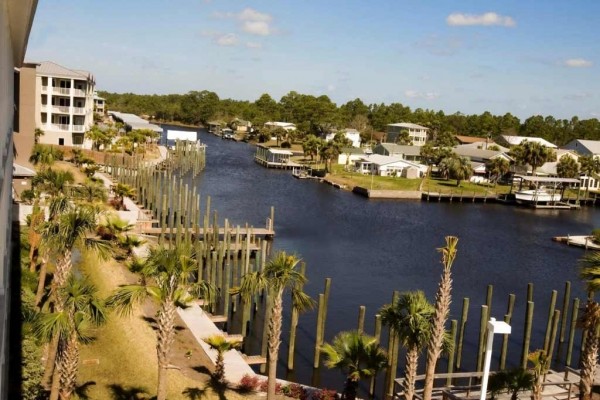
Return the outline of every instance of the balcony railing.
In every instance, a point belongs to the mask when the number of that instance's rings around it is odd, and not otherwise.
[[[47,93],[48,89],[48,86],[42,86],[41,89],[42,93]]]
[[[86,112],[85,108],[81,107],[73,107],[73,113],[76,114],[85,114]]]
[[[55,105],[52,107],[52,111],[56,113],[60,113],[69,114],[70,111],[70,107],[68,106],[57,106]]]
[[[65,88],[57,87],[53,87],[52,89],[54,94],[55,93],[65,95],[70,95],[71,91],[71,88]]]
[[[80,133],[85,132],[85,126],[83,125],[73,125],[73,132],[77,132]]]
[[[73,94],[74,96],[85,97],[86,95],[85,91],[80,89],[73,89]]]
[[[52,130],[65,131],[69,131],[70,124],[53,124],[55,123],[49,125]]]

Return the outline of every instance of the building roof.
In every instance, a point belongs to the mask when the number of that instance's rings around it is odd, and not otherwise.
[[[488,142],[488,144],[494,144],[493,140],[490,140],[483,137],[479,137],[460,135],[454,135],[455,138],[462,144],[468,144],[480,142]]]
[[[14,163],[13,164],[13,177],[32,177],[36,175],[36,173],[34,170],[30,169],[18,164]]]
[[[511,145],[517,146],[526,141],[532,142],[536,142],[546,147],[551,148],[557,148],[556,145],[542,138],[538,137],[530,137],[518,136],[506,135],[502,135],[502,138]]]
[[[578,147],[582,147],[588,151],[592,154],[600,154],[600,141],[591,140],[575,139],[566,145],[565,147],[576,151]]]
[[[420,146],[402,145],[391,143],[381,143],[377,145],[382,147],[390,153],[398,154],[402,154],[412,156],[416,156],[420,155]]]
[[[44,61],[39,63],[36,69],[37,74],[40,75],[56,76],[61,77],[78,79],[87,80],[94,80],[93,76],[90,72],[82,70],[76,70],[67,68],[53,62],[49,61]]]
[[[401,123],[396,123],[386,125],[388,126],[393,126],[406,128],[411,129],[421,129],[428,130],[429,128],[416,124],[412,123],[407,123],[403,122]]]
[[[515,175],[514,179],[520,179],[524,181],[532,182],[549,183],[580,183],[579,179],[571,178],[546,177],[533,176],[529,176]]]
[[[264,124],[267,125],[268,125],[280,127],[295,127],[295,124],[287,122],[277,122],[269,121]]]
[[[420,164],[408,161],[400,157],[392,156],[387,156],[376,154],[371,155],[360,158],[365,162],[369,162],[380,166],[385,165],[396,163],[401,163],[418,168],[420,167]]]
[[[9,45],[12,49],[14,66],[19,67],[22,66],[32,25],[37,6],[37,0],[12,0],[2,3],[2,7],[7,7],[8,18],[7,29],[3,34],[6,32],[8,36]]]
[[[162,127],[152,124],[145,120],[134,114],[127,113],[123,113],[116,111],[111,111],[109,114],[116,118],[120,120],[127,125],[132,129],[149,129],[162,134],[163,130]]]
[[[490,146],[491,147],[494,146],[498,147],[500,151],[504,152],[508,152],[510,150],[509,149],[494,142],[490,142],[486,143],[485,141],[481,142],[479,141],[478,141],[466,144],[462,144],[458,145],[461,146],[465,148],[469,147],[472,148],[488,150]],[[485,147],[487,146],[488,148]]]
[[[293,154],[294,153],[288,150],[281,149],[269,148],[268,151],[273,154],[288,155],[292,156]]]
[[[503,155],[509,159],[511,158],[502,151],[488,150],[483,149],[475,148],[469,145],[458,145],[453,148],[453,151],[458,155],[462,157],[474,158],[487,159],[491,159],[498,156]]]
[[[340,152],[340,154],[365,154],[364,150],[360,148],[350,147],[343,147]]]

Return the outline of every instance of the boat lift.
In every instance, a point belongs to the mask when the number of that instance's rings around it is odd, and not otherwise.
[[[580,180],[575,178],[544,177],[534,176],[515,175],[512,180],[511,184],[511,188],[508,194],[508,198],[514,198],[513,190],[518,183],[517,188],[514,192],[522,191],[524,184],[533,189],[534,193],[532,201],[527,204],[537,208],[556,209],[564,209],[579,208],[580,197],[579,199],[580,190],[577,190],[577,197],[574,205],[567,201],[563,201],[565,190],[569,188],[579,188]],[[536,194],[538,190],[542,190],[542,186],[545,187],[545,191],[551,194],[551,201],[540,201]],[[560,200],[554,200],[556,193],[560,193]]]

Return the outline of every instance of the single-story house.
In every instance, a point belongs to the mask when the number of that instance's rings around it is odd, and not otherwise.
[[[542,138],[538,137],[528,137],[520,136],[504,135],[500,135],[500,144],[506,145],[510,147],[519,145],[526,141],[532,142],[536,142],[540,144],[545,147],[556,149],[558,146]]]
[[[401,145],[390,143],[380,143],[373,148],[373,153],[386,156],[396,156],[400,157],[405,160],[416,162],[420,162],[421,158],[420,154],[421,146]]]
[[[588,156],[600,157],[600,141],[590,140],[574,139],[568,143],[564,146],[562,148],[566,150],[571,150],[576,152],[581,155]]]
[[[244,120],[237,118],[232,121],[231,125],[234,130],[238,133],[248,133],[252,132],[252,123],[249,121]]]
[[[350,141],[352,142],[352,146],[356,148],[361,146],[360,145],[361,141],[360,134],[356,129],[347,128],[340,131],[333,131],[329,133],[325,136],[325,140],[328,142],[332,141],[337,133],[340,132]]]
[[[569,157],[573,159],[578,163],[579,155],[573,151],[570,150],[560,149],[555,150],[556,154],[556,161],[550,162],[546,162],[543,166],[536,168],[536,176],[550,176],[554,177],[558,176],[557,173],[557,166],[559,161],[564,157]],[[531,174],[532,168],[528,166],[528,174]]]
[[[483,137],[479,137],[462,135],[454,135],[454,137],[459,144],[470,144],[482,142],[485,143],[492,144],[496,143],[494,141],[488,138]]]
[[[346,148],[342,148],[338,157],[337,163],[341,165],[347,165],[351,164],[354,165],[354,162],[359,160],[364,157],[365,153],[362,148],[348,147]]]
[[[414,179],[422,177],[427,173],[428,167],[424,165],[405,160],[399,157],[387,156],[377,154],[373,154],[369,156],[364,156],[355,162],[355,167],[358,173],[369,174],[384,176],[393,176]]]
[[[277,122],[269,121],[264,124],[265,127],[274,129],[277,128],[281,128],[289,132],[290,131],[294,131],[297,129],[295,124],[286,122]]]
[[[499,157],[503,158],[510,162],[512,159],[508,154],[502,151],[490,150],[481,149],[473,147],[470,145],[458,145],[453,148],[453,150],[458,156],[468,158],[470,161],[475,162],[487,163],[490,160]]]

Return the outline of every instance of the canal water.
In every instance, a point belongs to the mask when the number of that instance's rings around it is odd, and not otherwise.
[[[463,370],[473,370],[475,366],[481,304],[485,304],[486,286],[492,284],[495,293],[490,315],[501,320],[506,312],[508,295],[513,292],[517,297],[513,320],[513,333],[509,339],[509,364],[516,365],[520,356],[527,284],[534,283],[535,315],[531,350],[543,347],[551,290],[558,290],[557,308],[561,307],[564,281],[571,280],[573,296],[585,299],[583,285],[578,281],[576,263],[585,251],[553,242],[552,236],[588,233],[600,224],[600,211],[587,207],[577,211],[537,210],[497,204],[453,204],[432,202],[371,200],[310,180],[295,180],[289,171],[268,170],[253,162],[254,146],[224,140],[199,129],[199,139],[208,146],[206,169],[196,181],[203,198],[210,196],[221,221],[226,217],[235,224],[263,227],[271,206],[275,207],[275,248],[299,254],[306,263],[309,283],[304,289],[316,299],[323,290],[325,277],[333,278],[326,325],[326,340],[330,340],[337,332],[356,328],[359,305],[367,308],[366,332],[373,333],[374,315],[381,306],[391,301],[392,291],[423,290],[432,302],[442,269],[437,248],[443,246],[446,234],[459,236],[458,256],[453,268],[453,304],[450,318],[459,320],[463,296],[471,299],[463,355]],[[286,304],[279,372],[281,378],[289,377],[306,384],[317,383],[322,387],[342,389],[343,377],[338,371],[329,371],[322,367],[316,373],[312,368],[316,327],[316,311],[301,316],[297,337],[296,368],[292,377],[286,374],[287,345],[290,307]],[[500,341],[497,337],[494,353],[498,354]],[[498,368],[495,360],[491,368]]]

